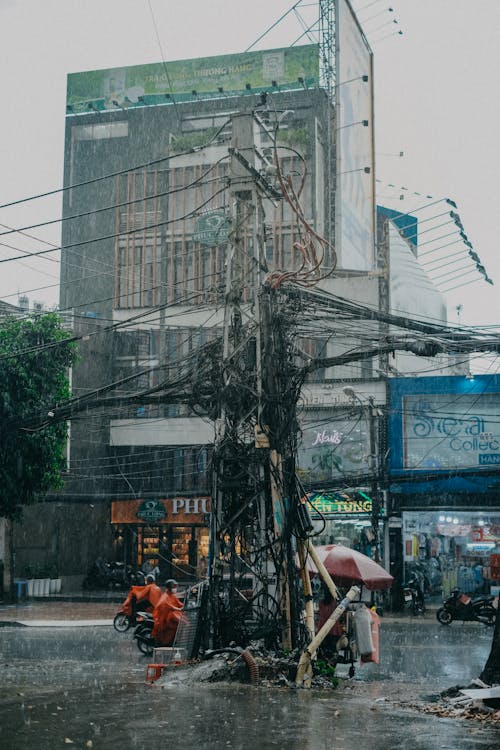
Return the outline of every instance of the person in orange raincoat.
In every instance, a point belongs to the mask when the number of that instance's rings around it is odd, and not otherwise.
[[[156,643],[167,647],[173,643],[179,622],[182,616],[181,612],[183,607],[182,603],[176,594],[177,590],[177,582],[173,579],[168,579],[165,585],[165,591],[155,607],[153,613],[154,624],[152,632],[152,636]]]
[[[153,575],[146,576],[146,586],[132,586],[125,600],[122,605],[122,611],[130,617],[134,615],[141,606],[147,611],[152,611],[162,596],[161,588],[155,583],[155,579]]]

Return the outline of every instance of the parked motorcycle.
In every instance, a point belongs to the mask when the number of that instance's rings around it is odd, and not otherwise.
[[[92,566],[83,582],[82,587],[87,590],[103,589],[119,589],[123,590],[129,588],[131,584],[132,571],[131,566],[127,566],[121,562],[105,562],[102,558],[98,558]]]
[[[407,582],[403,584],[403,595],[405,608],[411,610],[412,614],[416,616],[425,614],[425,602],[424,595],[421,584],[416,577],[412,577]]]
[[[436,615],[439,622],[443,625],[449,625],[453,620],[470,621],[476,621],[491,626],[495,623],[496,611],[493,605],[493,601],[494,597],[489,595],[481,595],[473,598],[463,593],[458,588],[454,588],[451,592],[449,597],[445,599],[441,608],[437,610]]]

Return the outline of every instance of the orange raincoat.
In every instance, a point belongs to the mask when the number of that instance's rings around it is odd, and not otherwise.
[[[167,647],[173,643],[179,622],[182,617],[181,608],[182,610],[182,603],[175,594],[167,590],[161,597],[154,609],[153,614],[154,624],[152,632],[152,636],[157,643]]]
[[[138,606],[142,601],[142,605],[146,610],[151,611],[158,603],[162,595],[160,587],[154,583],[143,586],[132,586],[125,600],[122,605],[122,610],[126,615],[131,616],[140,607]]]

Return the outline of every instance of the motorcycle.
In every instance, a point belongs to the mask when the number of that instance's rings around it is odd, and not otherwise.
[[[130,587],[132,580],[132,567],[121,562],[105,562],[99,557],[89,571],[81,586],[86,590],[105,589],[117,589],[124,590]]]
[[[138,624],[142,619],[138,611],[139,609],[149,613],[153,612],[154,606],[147,598],[143,598],[138,602],[135,594],[131,588],[131,591],[123,603],[121,609],[115,616],[113,620],[113,626],[117,632],[126,632],[129,628]]]
[[[152,632],[154,624],[154,620],[152,615],[150,612],[142,611],[137,612],[137,617],[139,621],[135,628],[133,637],[136,641],[139,649],[144,655],[151,655],[156,644],[152,636]]]
[[[405,608],[411,610],[412,614],[416,616],[425,614],[425,602],[422,587],[416,577],[413,577],[403,584],[403,595]]]
[[[458,588],[454,588],[451,592],[449,597],[444,600],[442,607],[437,610],[436,615],[438,621],[443,625],[449,625],[453,620],[470,621],[476,621],[492,627],[496,616],[496,611],[493,605],[493,601],[494,597],[489,595],[481,595],[473,598],[463,593]]]

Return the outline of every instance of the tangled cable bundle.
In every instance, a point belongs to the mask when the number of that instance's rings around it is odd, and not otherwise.
[[[334,247],[328,240],[317,233],[306,219],[300,201],[300,196],[303,190],[307,173],[303,156],[293,149],[289,149],[300,158],[304,165],[299,190],[295,189],[291,175],[283,176],[278,154],[277,140],[275,136],[274,145],[274,156],[278,180],[284,197],[298,221],[303,233],[300,241],[295,241],[292,246],[293,250],[299,253],[302,259],[301,267],[292,271],[274,270],[265,279],[273,289],[279,288],[284,282],[292,280],[301,287],[313,287],[323,280],[331,276],[336,266],[336,253]],[[332,265],[328,272],[322,274],[321,269],[327,249],[332,253]]]

